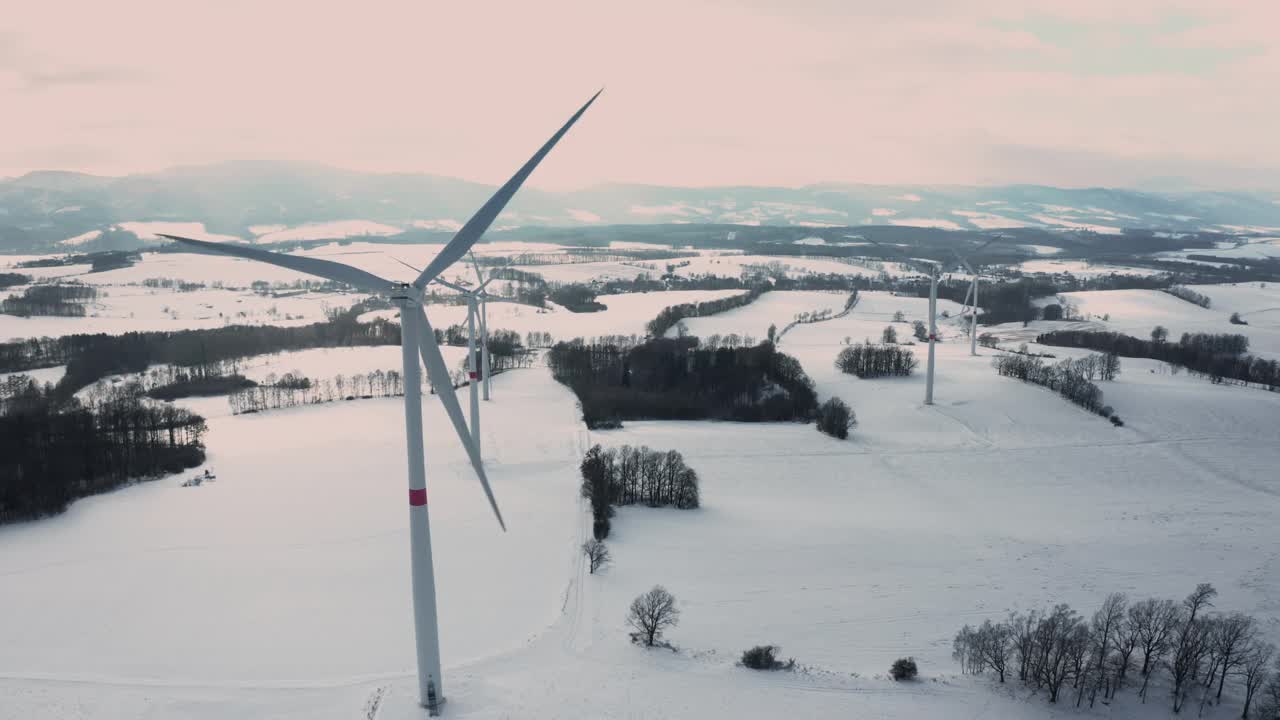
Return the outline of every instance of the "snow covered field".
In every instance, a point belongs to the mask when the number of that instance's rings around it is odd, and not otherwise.
[[[1207,309],[1160,291],[1142,290],[1091,291],[1063,293],[1061,297],[1077,307],[1082,317],[1096,322],[1108,317],[1101,325],[1106,329],[1140,337],[1148,337],[1154,325],[1161,325],[1168,329],[1170,338],[1176,340],[1183,333],[1241,333],[1250,337],[1250,353],[1272,357],[1280,356],[1280,292],[1273,288],[1260,288],[1254,283],[1240,286],[1222,285],[1195,286],[1196,291],[1209,296],[1212,302]],[[1231,312],[1239,312],[1250,325],[1233,325],[1229,321]]]
[[[1213,582],[1222,592],[1217,609],[1254,612],[1273,640],[1280,640],[1280,487],[1275,429],[1280,395],[1171,374],[1159,363],[1125,359],[1119,380],[1100,385],[1127,425],[1119,429],[1040,388],[995,375],[988,348],[971,358],[957,318],[941,324],[935,406],[922,405],[924,377],[862,380],[837,372],[832,362],[846,339],[877,338],[896,312],[924,320],[928,300],[865,291],[851,315],[792,329],[780,348],[800,360],[823,398],[836,395],[852,404],[861,425],[843,442],[801,424],[630,422],[622,430],[590,432],[579,421],[574,398],[539,366],[494,378],[495,400],[485,405],[484,455],[512,532],[500,534],[433,397],[424,399],[428,464],[449,718],[678,718],[805,717],[932,718],[1167,717],[1163,699],[1141,707],[1130,692],[1097,712],[1057,706],[957,674],[950,641],[961,625],[1062,601],[1090,613],[1108,592],[1181,597],[1197,582]],[[0,718],[265,717],[365,718],[376,701],[380,720],[416,719],[400,403],[390,399],[337,403],[236,417],[210,412],[209,462],[218,482],[182,489],[180,475],[76,502],[62,517],[0,528]],[[696,512],[624,507],[613,522],[613,566],[588,576],[576,549],[590,523],[578,495],[577,462],[593,442],[679,450],[702,479],[703,507]],[[1110,314],[1115,328],[1216,328],[1234,308],[1264,319],[1274,290],[1214,285],[1211,313],[1160,292],[1079,293],[1082,312]],[[490,327],[547,331],[558,337],[637,332],[662,307],[732,292],[606,296],[607,312],[576,314],[494,304]],[[802,311],[843,307],[844,294],[775,292],[744,308],[687,322],[694,334],[762,333]],[[626,642],[625,606],[656,582],[674,592],[685,614],[668,636],[681,652],[642,651]],[[313,376],[397,366],[395,347],[285,353],[250,365],[251,376],[296,369]],[[777,643],[807,671],[761,675],[733,666],[743,648]],[[923,682],[897,685],[883,677],[890,661],[906,654],[920,660]],[[437,327],[462,319],[462,307],[432,307]],[[1265,322],[1235,327],[1266,345]],[[1239,715],[1230,702],[1205,714],[1221,720]]]
[[[829,311],[833,314],[842,311],[849,294],[840,292],[794,291],[774,291],[764,294],[752,304],[712,316],[686,319],[682,323],[689,334],[705,338],[714,334],[724,335],[736,334],[742,337],[750,336],[759,341],[767,337],[767,329],[772,323],[780,332],[801,313]],[[673,336],[679,331],[676,327],[668,331],[668,336]]]
[[[345,309],[361,299],[362,295],[343,293],[309,293],[290,297],[274,298],[245,291],[206,289],[184,292],[168,289],[155,289],[138,286],[101,286],[99,298],[86,304],[86,317],[18,316],[0,314],[0,343],[14,339],[46,336],[55,337],[78,333],[121,333],[139,331],[156,331],[219,327],[230,324],[301,325],[325,320],[326,309]]]

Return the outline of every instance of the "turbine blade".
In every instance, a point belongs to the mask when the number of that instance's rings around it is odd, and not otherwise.
[[[977,274],[962,256],[960,256],[954,249],[950,250],[957,260],[970,274],[976,277]]]
[[[600,90],[590,99],[473,215],[448,244],[432,261],[413,284],[420,289],[469,251],[502,211],[527,178],[550,151],[600,95]]]
[[[215,243],[166,234],[157,234],[180,243],[218,253],[262,262],[347,284],[371,293],[385,294],[391,291],[395,283],[354,267],[332,261],[273,252],[251,247],[226,243]]]
[[[479,452],[473,442],[447,368],[435,339],[434,332],[424,311],[419,307],[417,313],[409,312],[406,321],[411,320],[420,323],[420,334],[419,351],[426,367],[428,377],[434,387],[475,470],[490,505],[501,528],[506,531],[505,523],[487,478]]]
[[[482,275],[480,267],[473,250],[468,253],[480,288],[482,288],[486,282]]]
[[[464,294],[470,292],[468,289],[454,283],[446,281],[441,278],[436,278],[434,282],[448,288]]]

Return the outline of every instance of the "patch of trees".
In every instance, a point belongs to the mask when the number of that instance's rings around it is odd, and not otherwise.
[[[21,268],[33,268],[60,267],[81,264],[90,264],[93,271],[98,271],[128,266],[141,258],[136,252],[113,251],[100,252],[80,254],[70,254],[62,256],[40,258],[19,262],[16,267]]]
[[[255,382],[237,374],[198,377],[180,376],[184,378],[171,383],[152,388],[146,392],[147,396],[154,399],[170,401],[178,398],[220,395],[255,386]]]
[[[503,286],[503,296],[512,298],[520,303],[537,307],[545,307],[548,290],[547,282],[540,274],[509,267],[501,267],[491,270],[489,277],[508,281],[507,285]]]
[[[86,313],[84,303],[97,298],[98,292],[95,287],[79,284],[41,284],[27,287],[21,296],[11,296],[0,302],[0,313],[25,317],[39,316],[83,317]]]
[[[682,455],[674,450],[663,452],[644,447],[625,446],[605,450],[598,444],[588,450],[580,464],[582,496],[588,500],[592,510],[594,535],[598,541],[608,537],[614,506],[641,504],[651,507],[674,507],[680,509],[695,509],[700,505],[699,480],[696,472],[685,465]]]
[[[596,301],[597,293],[592,287],[581,283],[553,284],[547,297],[553,302],[575,313],[595,312],[607,309],[605,305]]]
[[[720,299],[696,303],[686,303],[665,308],[645,326],[648,334],[655,338],[663,338],[668,330],[684,319],[695,317],[703,317],[721,313],[750,304],[772,288],[768,286],[756,286],[743,294]]]
[[[617,427],[625,419],[714,419],[754,422],[789,421],[810,421],[818,406],[812,383],[796,359],[779,352],[769,343],[752,347],[700,349],[697,338],[654,338],[633,347],[600,344],[586,345],[580,340],[557,343],[547,355],[547,362],[555,378],[572,389],[580,401],[584,420],[590,428]]]
[[[218,373],[222,361],[292,350],[316,348],[399,344],[400,340],[399,324],[379,318],[370,323],[360,323],[355,319],[365,310],[362,303],[348,310],[331,312],[326,321],[298,327],[238,326],[171,332],[133,332],[120,335],[96,334],[77,334],[54,338],[36,338],[0,344],[0,372],[16,372],[65,364],[68,370],[56,389],[64,397],[69,397],[78,390],[108,375],[144,372],[149,366],[164,364],[180,366],[197,378]]]
[[[1229,323],[1237,325],[1248,325],[1248,322],[1242,318],[1238,312],[1233,312],[1229,319]]]
[[[1039,357],[1020,354],[1004,354],[993,359],[993,365],[1000,375],[1047,387],[1073,403],[1109,419],[1116,425],[1123,424],[1110,407],[1103,404],[1103,393],[1092,381],[1096,378],[1103,380],[1112,380],[1120,373],[1120,363],[1117,354],[1109,353],[1080,359],[1065,359],[1056,364],[1047,364]]]
[[[847,439],[850,430],[857,425],[856,417],[852,409],[844,401],[837,397],[831,397],[818,408],[816,427],[819,431],[839,439]]]
[[[1173,285],[1163,289],[1163,291],[1173,296],[1204,308],[1210,308],[1211,301],[1209,297],[1184,286],[1177,285]]]
[[[27,275],[16,273],[0,273],[0,289],[6,289],[12,287],[29,284],[32,282],[32,277]]]
[[[307,377],[288,373],[278,377],[273,374],[266,377],[263,383],[229,394],[228,399],[233,415],[258,413],[270,410],[348,400],[403,396],[404,392],[402,373],[395,370],[376,370],[364,374],[338,375],[330,379],[315,381]]]
[[[866,341],[862,344],[850,345],[841,350],[836,359],[835,364],[840,371],[865,379],[888,376],[908,376],[918,367],[918,362],[911,350],[891,344],[874,344]]]
[[[1153,676],[1167,681],[1173,712],[1179,713],[1198,691],[1201,713],[1206,704],[1220,703],[1228,680],[1241,692],[1242,718],[1248,718],[1258,691],[1268,683],[1275,647],[1264,640],[1254,617],[1238,613],[1211,613],[1217,591],[1210,584],[1201,584],[1182,601],[1150,598],[1131,603],[1123,593],[1111,593],[1088,620],[1064,603],[1043,612],[1013,613],[1003,622],[986,621],[979,627],[964,626],[953,640],[954,655],[965,673],[992,673],[1003,684],[1008,677],[1047,693],[1048,702],[1057,703],[1065,691],[1074,690],[1077,708],[1088,698],[1090,708],[1100,698],[1106,703],[1130,683],[1138,685],[1138,695],[1145,704]],[[1280,708],[1280,677],[1272,677],[1265,698],[1274,691],[1277,705],[1263,708],[1262,717],[1272,719]]]
[[[167,278],[148,278],[143,280],[142,286],[152,289],[163,289],[176,290],[179,292],[191,292],[203,289],[207,287],[204,283],[194,282],[190,282],[179,279]]]
[[[206,430],[205,419],[185,409],[147,400],[136,383],[123,384],[89,405],[72,398],[63,398],[48,385],[41,387],[25,375],[13,375],[0,384],[0,522],[30,519],[60,513],[73,499],[109,490],[136,479],[177,472],[203,463],[205,455],[201,439]]]
[[[1036,339],[1037,343],[1054,346],[1086,348],[1127,357],[1155,359],[1185,368],[1190,372],[1210,378],[1214,382],[1230,381],[1259,384],[1273,391],[1280,389],[1280,362],[1244,354],[1248,348],[1248,337],[1238,334],[1183,334],[1178,343],[1170,343],[1165,340],[1166,334],[1154,331],[1151,341],[1113,332],[1064,330],[1041,334]]]

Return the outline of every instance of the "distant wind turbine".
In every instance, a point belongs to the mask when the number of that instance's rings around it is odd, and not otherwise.
[[[277,253],[243,245],[205,242],[171,235],[163,236],[196,248],[262,262],[343,283],[373,294],[389,297],[399,308],[401,321],[405,422],[408,465],[412,581],[420,705],[436,716],[445,698],[441,672],[438,624],[425,475],[419,355],[425,365],[427,373],[472,464],[498,523],[505,532],[506,527],[486,475],[477,444],[471,439],[436,338],[422,305],[426,286],[471,249],[542,160],[603,91],[599,91],[578,110],[494,195],[477,211],[411,284],[387,280],[355,267],[316,258]]]
[[[924,404],[933,405],[933,393],[935,370],[936,312],[937,288],[942,266],[937,261],[906,257],[906,264],[915,266],[926,265],[930,279],[929,312],[928,345],[925,398]],[[871,243],[885,250],[891,250],[887,246],[869,239]],[[903,254],[901,250],[895,247],[891,251]]]
[[[471,428],[473,440],[478,448],[480,447],[480,418],[478,389],[481,379],[487,385],[490,373],[488,358],[488,343],[487,328],[478,309],[485,298],[499,301],[516,302],[512,300],[490,296],[483,290],[488,281],[475,288],[470,288],[437,278],[436,283],[457,292],[466,298],[467,308],[468,346],[467,363],[471,411]],[[479,339],[477,335],[477,318],[481,320]],[[478,353],[477,340],[482,344],[483,350]],[[484,357],[482,362],[478,357],[482,352]]]
[[[977,356],[976,347],[977,335],[976,328],[978,309],[978,295],[980,279],[980,273],[971,266],[963,256],[953,250],[953,253],[964,268],[971,274],[972,278],[969,290],[966,294],[966,306],[972,298],[970,325],[971,356]],[[970,252],[971,257],[1003,236],[996,235]]]

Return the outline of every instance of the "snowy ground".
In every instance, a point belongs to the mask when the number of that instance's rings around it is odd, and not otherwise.
[[[838,395],[853,405],[861,423],[847,442],[827,438],[809,425],[631,422],[622,430],[590,433],[579,423],[573,396],[539,367],[498,376],[484,422],[485,457],[512,532],[499,534],[433,399],[426,398],[427,445],[449,718],[672,718],[811,717],[932,718],[1167,717],[1163,701],[1140,707],[1130,693],[1105,709],[1078,711],[956,675],[950,640],[960,625],[1061,601],[1090,613],[1107,592],[1181,597],[1197,582],[1213,582],[1222,592],[1217,608],[1256,613],[1273,639],[1280,640],[1280,487],[1274,421],[1280,414],[1280,395],[1171,375],[1160,364],[1126,359],[1119,380],[1101,385],[1127,426],[1118,429],[1043,389],[995,375],[987,348],[971,358],[957,319],[941,327],[935,406],[922,405],[924,377],[859,381],[832,366],[845,338],[877,337],[896,311],[922,320],[928,301],[867,292],[850,316],[792,329],[781,348],[801,361],[823,397]],[[178,476],[81,501],[57,518],[0,530],[0,718],[265,717],[364,718],[375,701],[381,720],[423,717],[414,706],[400,403],[369,400],[210,420],[210,463],[218,482],[184,489]],[[594,442],[679,450],[702,478],[703,507],[696,511],[622,508],[610,539],[615,563],[599,575],[587,575],[575,547],[589,530],[577,489],[577,461]],[[660,582],[678,596],[684,617],[668,638],[682,650],[644,652],[625,641],[624,615],[632,596]],[[809,293],[774,294],[738,311],[699,320],[698,334],[767,327],[779,313],[794,313]],[[809,670],[763,676],[733,666],[744,647],[776,643]],[[361,349],[364,358],[294,356],[277,366],[384,366],[383,349]],[[905,654],[920,660],[924,681],[902,686],[882,677],[891,660]],[[655,298],[629,310],[611,302],[609,333],[653,316]],[[1205,713],[1221,720],[1239,716],[1235,703]],[[1112,295],[1108,312],[1124,317],[1127,300]],[[609,316],[599,313],[570,317],[579,327]]]
[[[1196,286],[1196,292],[1210,296],[1211,308],[1204,308],[1161,291],[1139,290],[1089,291],[1065,293],[1058,296],[1076,306],[1081,316],[1099,325],[1098,329],[1115,331],[1139,337],[1148,337],[1154,325],[1162,325],[1168,330],[1171,339],[1177,339],[1183,333],[1242,333],[1250,338],[1250,353],[1272,357],[1280,357],[1280,290],[1252,283],[1236,285],[1212,285]],[[1229,322],[1231,312],[1240,312],[1249,325],[1236,325]]]
[[[121,333],[139,331],[158,331],[218,327],[231,324],[303,325],[324,320],[327,309],[345,309],[364,297],[356,294],[312,292],[290,297],[274,298],[245,291],[210,289],[182,292],[171,289],[155,289],[138,286],[99,287],[100,297],[86,305],[86,317],[18,316],[0,314],[0,343],[14,339],[46,336],[55,337],[78,333]]]
[[[1030,274],[1040,273],[1053,274],[1067,273],[1084,278],[1093,277],[1115,273],[1122,274],[1142,275],[1146,276],[1159,274],[1159,271],[1146,268],[1105,264],[1079,260],[1037,259],[1023,262],[1014,267],[1022,272]]]
[[[775,325],[779,333],[801,313],[827,311],[834,314],[843,310],[848,294],[843,292],[773,291],[764,294],[752,304],[709,317],[685,319],[682,323],[689,334],[705,338],[713,334],[727,335],[732,333],[743,337],[750,336],[762,341],[767,335],[768,326]],[[668,331],[668,336],[673,336],[680,331],[674,327]]]

